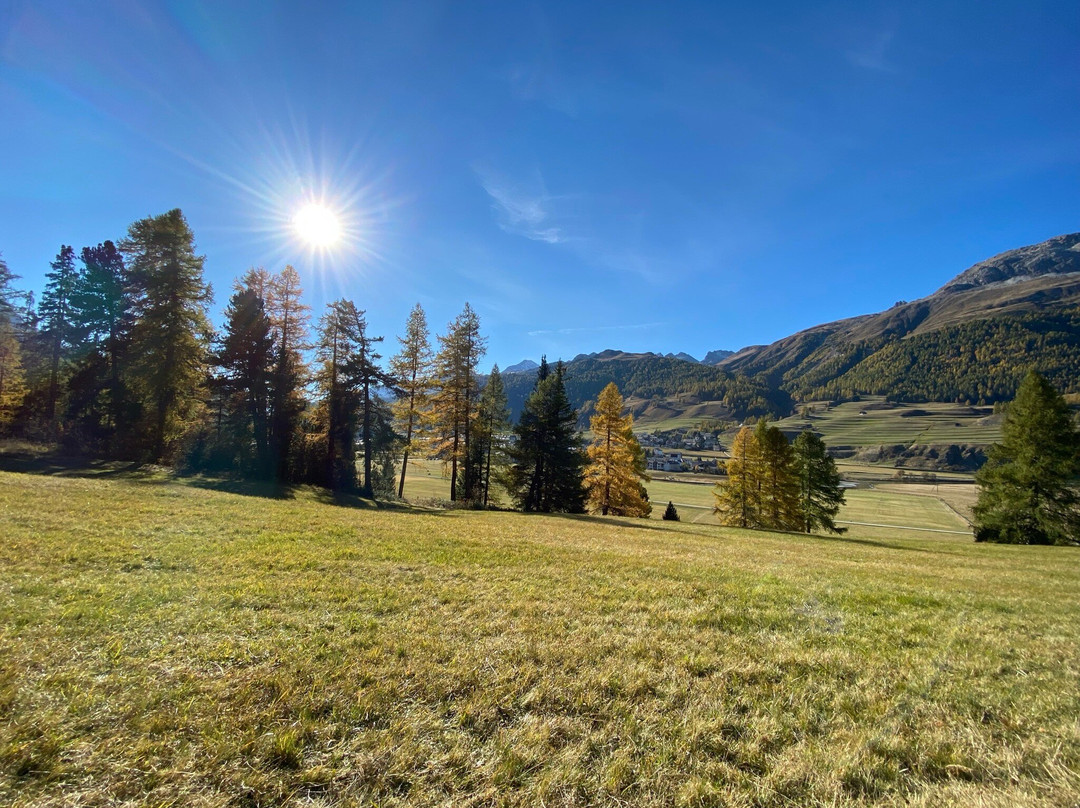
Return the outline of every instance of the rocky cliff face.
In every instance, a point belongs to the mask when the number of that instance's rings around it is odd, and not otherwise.
[[[936,294],[957,292],[998,283],[1015,283],[1047,275],[1058,275],[1080,272],[1080,232],[1056,237],[1040,243],[1005,252],[970,267],[940,289]]]

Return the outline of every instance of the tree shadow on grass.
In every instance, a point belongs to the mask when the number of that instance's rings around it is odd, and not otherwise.
[[[247,480],[239,478],[181,474],[168,467],[129,461],[110,460],[55,452],[42,453],[24,452],[0,452],[0,470],[16,473],[72,478],[95,479],[120,479],[134,482],[158,484],[177,483],[199,488],[249,496],[278,499],[292,499],[296,486],[284,485],[271,481]]]
[[[582,522],[608,526],[650,531],[670,535],[674,533],[708,539],[717,537],[715,532],[707,532],[700,526],[685,522],[671,523],[669,527],[664,527],[646,519],[634,520],[630,518],[606,517],[594,515],[557,513],[547,515]],[[881,540],[850,537],[842,535],[809,534],[795,531],[759,531],[749,528],[731,528],[726,525],[709,526],[713,530],[734,529],[743,530],[747,532],[814,540],[826,542],[841,542],[879,548],[918,553],[932,552],[925,549],[896,544]]]
[[[0,456],[0,470],[8,472],[52,476],[79,478],[114,478],[127,477],[133,479],[149,479],[161,476],[162,468],[154,466],[148,467],[135,462],[97,459],[83,456],[59,454],[17,453],[2,452]]]
[[[274,481],[223,477],[187,476],[181,475],[174,478],[179,482],[197,488],[238,495],[269,499],[290,500],[295,498],[298,486]]]
[[[337,492],[323,488],[312,488],[314,499],[321,504],[361,510],[377,510],[405,514],[443,515],[451,511],[440,508],[426,508],[401,501],[380,500],[365,498],[354,492]]]

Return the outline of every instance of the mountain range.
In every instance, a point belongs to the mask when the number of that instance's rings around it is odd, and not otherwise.
[[[750,346],[737,351],[712,351],[699,361],[687,354],[628,353],[612,350],[578,356],[566,364],[566,386],[572,404],[587,415],[597,394],[610,381],[615,381],[640,421],[685,417],[739,418],[760,413],[787,414],[797,402],[819,399],[846,400],[862,395],[883,395],[896,400],[990,402],[1010,399],[1023,375],[1033,366],[1065,392],[1080,392],[1080,232],[998,254],[963,271],[932,294],[911,302],[902,301],[887,310],[814,326],[767,345]],[[510,403],[515,416],[534,382],[536,364],[528,361],[507,369]]]

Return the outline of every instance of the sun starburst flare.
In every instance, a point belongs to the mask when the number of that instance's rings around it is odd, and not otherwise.
[[[342,234],[341,224],[336,213],[324,205],[312,201],[299,209],[293,218],[293,226],[298,235],[313,248],[326,249],[333,247],[340,241]]]

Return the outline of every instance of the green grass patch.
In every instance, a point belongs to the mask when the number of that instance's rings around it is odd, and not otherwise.
[[[304,490],[264,497],[159,479],[0,472],[0,803],[12,805],[669,805],[1073,805],[1080,786],[1080,555],[1076,549],[991,546],[898,533],[885,539],[804,537],[655,521],[342,507]]]
[[[825,410],[822,404],[815,404],[810,416],[795,415],[778,421],[780,428],[796,430],[811,428],[821,434],[829,447],[844,446],[855,447],[904,444],[959,444],[986,445],[1001,440],[1000,418],[992,415],[990,408],[943,403],[926,403],[918,404],[890,403],[879,397],[866,397],[861,401],[838,404]]]

